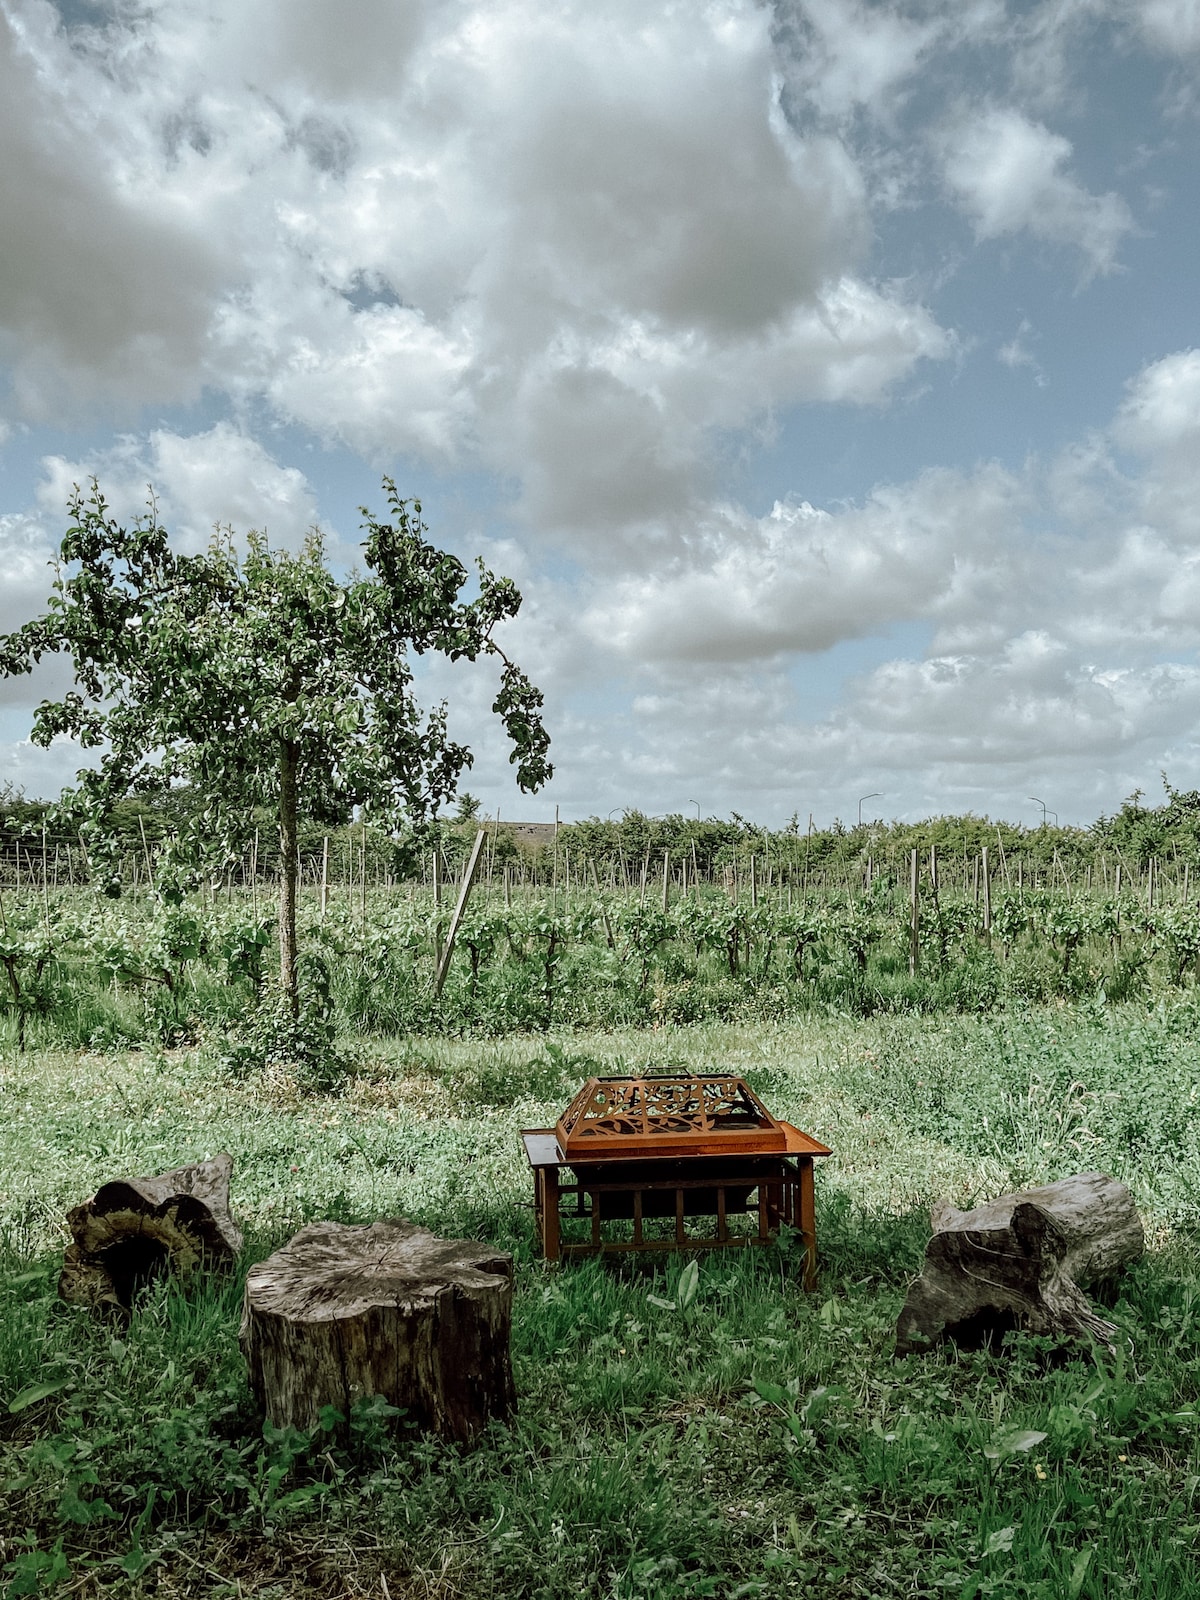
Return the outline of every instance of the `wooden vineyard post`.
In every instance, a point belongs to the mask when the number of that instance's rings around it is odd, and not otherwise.
[[[615,950],[615,941],[611,922],[607,908],[601,900],[600,904],[601,916],[605,930],[607,946],[611,950]],[[594,886],[598,897],[601,893],[601,888],[594,859],[589,858],[589,863]]]
[[[143,854],[145,862],[148,887],[153,885],[153,869],[143,819],[139,812],[138,822]]]
[[[329,836],[325,835],[323,840],[320,900],[320,916],[323,921],[327,913],[328,890]]]
[[[751,902],[752,908],[756,908],[758,903],[758,894],[756,870],[756,856],[753,852],[750,857],[750,882]]]
[[[991,905],[990,878],[989,847],[985,845],[982,849],[982,867],[983,915],[983,929],[985,941],[990,945],[991,941],[992,911]]]
[[[466,867],[444,947],[440,952],[434,987],[435,996],[440,997],[449,968],[459,926],[464,914],[486,835],[482,827],[477,833],[470,857]]]
[[[910,976],[915,976],[919,966],[920,944],[919,879],[919,853],[915,847],[911,852],[910,865],[910,919],[909,964]]]
[[[669,898],[669,851],[664,851],[662,893],[662,911],[664,915],[668,912]]]
[[[997,826],[996,830],[1001,869],[1004,876],[1006,888],[1011,891],[1011,877],[1008,867],[1007,860],[999,827]]]

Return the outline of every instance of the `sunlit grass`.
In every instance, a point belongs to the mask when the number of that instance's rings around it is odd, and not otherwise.
[[[483,1041],[364,1041],[360,1072],[337,1097],[304,1095],[285,1077],[229,1082],[203,1052],[7,1055],[0,1070],[0,1486],[1,1596],[67,1584],[83,1593],[322,1595],[594,1596],[613,1600],[714,1595],[1168,1597],[1193,1593],[1200,1382],[1195,1010],[1185,1000],[1168,1009],[1057,1008],[999,1019],[808,1019],[782,1026],[729,1025]],[[517,1419],[465,1455],[360,1418],[352,1447],[264,1435],[250,1404],[236,1343],[240,1280],[160,1287],[125,1328],[58,1304],[54,1291],[66,1209],[112,1175],[172,1167],[225,1148],[235,1156],[234,1207],[247,1228],[247,1264],[317,1216],[357,1222],[392,1214],[498,1242],[518,1258],[513,1355],[521,1406]],[[745,1072],[773,1109],[835,1147],[818,1180],[822,1286],[807,1297],[788,1248],[706,1257],[690,1304],[676,1292],[685,1258],[549,1269],[536,1259],[520,1127],[549,1122],[589,1071],[694,1066]],[[926,1205],[941,1194],[959,1201],[1099,1166],[1133,1184],[1153,1248],[1108,1298],[1125,1343],[1119,1355],[1019,1338],[992,1352],[892,1359],[891,1328],[928,1234]]]

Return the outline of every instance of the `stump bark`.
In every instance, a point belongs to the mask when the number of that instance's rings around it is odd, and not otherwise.
[[[468,1240],[444,1240],[399,1218],[362,1227],[325,1222],[304,1227],[284,1248],[251,1270],[247,1280],[240,1340],[256,1398],[272,1423],[312,1431],[326,1406],[349,1418],[354,1402],[377,1395],[406,1411],[409,1420],[450,1440],[468,1443],[490,1418],[505,1419],[517,1406],[510,1359],[512,1256]]]
[[[91,1199],[69,1211],[67,1218],[73,1241],[66,1249],[59,1285],[60,1298],[69,1302],[128,1311],[140,1290],[165,1272],[184,1277],[200,1266],[232,1265],[241,1250],[242,1236],[231,1215],[229,1197],[232,1157],[222,1153],[211,1159],[154,1176],[114,1180],[103,1185]]]
[[[1083,1292],[1143,1253],[1144,1232],[1127,1186],[1099,1173],[1089,1173],[1003,1196],[965,1213],[942,1201],[932,1209],[933,1237],[928,1246],[922,1272],[911,1286],[896,1326],[896,1355],[906,1355],[948,1338],[975,1344],[994,1332],[1017,1326],[1036,1333],[1090,1336],[1110,1343],[1116,1327],[1095,1313]]]

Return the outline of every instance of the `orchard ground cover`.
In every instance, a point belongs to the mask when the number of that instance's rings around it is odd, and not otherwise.
[[[905,887],[881,875],[866,888],[802,897],[779,887],[744,895],[703,884],[674,894],[588,888],[478,892],[466,909],[444,990],[435,995],[432,980],[450,920],[450,908],[414,883],[332,895],[323,913],[315,890],[301,896],[298,980],[305,993],[304,1016],[329,1038],[441,1032],[498,1036],[566,1026],[582,1029],[744,1020],[774,1022],[816,1013],[984,1012],[1041,1001],[1120,1001],[1191,993],[1200,970],[1200,913],[1178,884],[1169,899],[1048,887],[999,890],[987,901],[960,889],[922,902],[916,962]],[[109,1048],[206,1043],[253,1070],[271,1053],[252,1020],[271,1000],[275,916],[270,888],[227,888],[180,897],[130,892],[111,899],[91,888],[9,892],[0,896],[0,1040],[17,1048]]]
[[[1164,1597],[1200,1593],[1192,1552],[1200,1535],[1200,1135],[1196,1121],[1200,1008],[1190,992],[1135,1006],[1099,999],[974,1016],[812,1014],[791,1020],[482,1038],[363,1038],[337,1093],[315,1092],[278,1067],[239,1077],[209,1049],[4,1050],[0,1077],[0,1594],[487,1597],[898,1596]],[[263,1257],[306,1220],[404,1214],[441,1232],[491,1239],[517,1256],[513,1356],[521,1411],[466,1454],[399,1431],[371,1404],[354,1415],[349,1442],[266,1431],[251,1407],[236,1342],[241,1279],[158,1287],[126,1326],[102,1323],[54,1298],[64,1210],[116,1172],[160,1170],[223,1148],[235,1155],[234,1206],[247,1227],[246,1263]],[[835,1147],[817,1182],[822,1285],[806,1297],[790,1246],[650,1264],[545,1266],[535,1259],[519,1127],[549,1120],[589,1071],[694,1067],[743,1072],[773,1108]],[[1011,1335],[997,1349],[892,1359],[891,1327],[928,1235],[927,1202],[970,1199],[1096,1167],[1130,1182],[1147,1223],[1149,1251],[1107,1298],[1121,1336],[1116,1354]]]

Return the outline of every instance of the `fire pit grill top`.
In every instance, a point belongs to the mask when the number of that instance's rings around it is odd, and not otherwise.
[[[560,1117],[554,1133],[565,1160],[588,1160],[650,1156],[788,1152],[795,1130],[774,1118],[741,1077],[726,1074],[594,1077],[589,1079]]]

